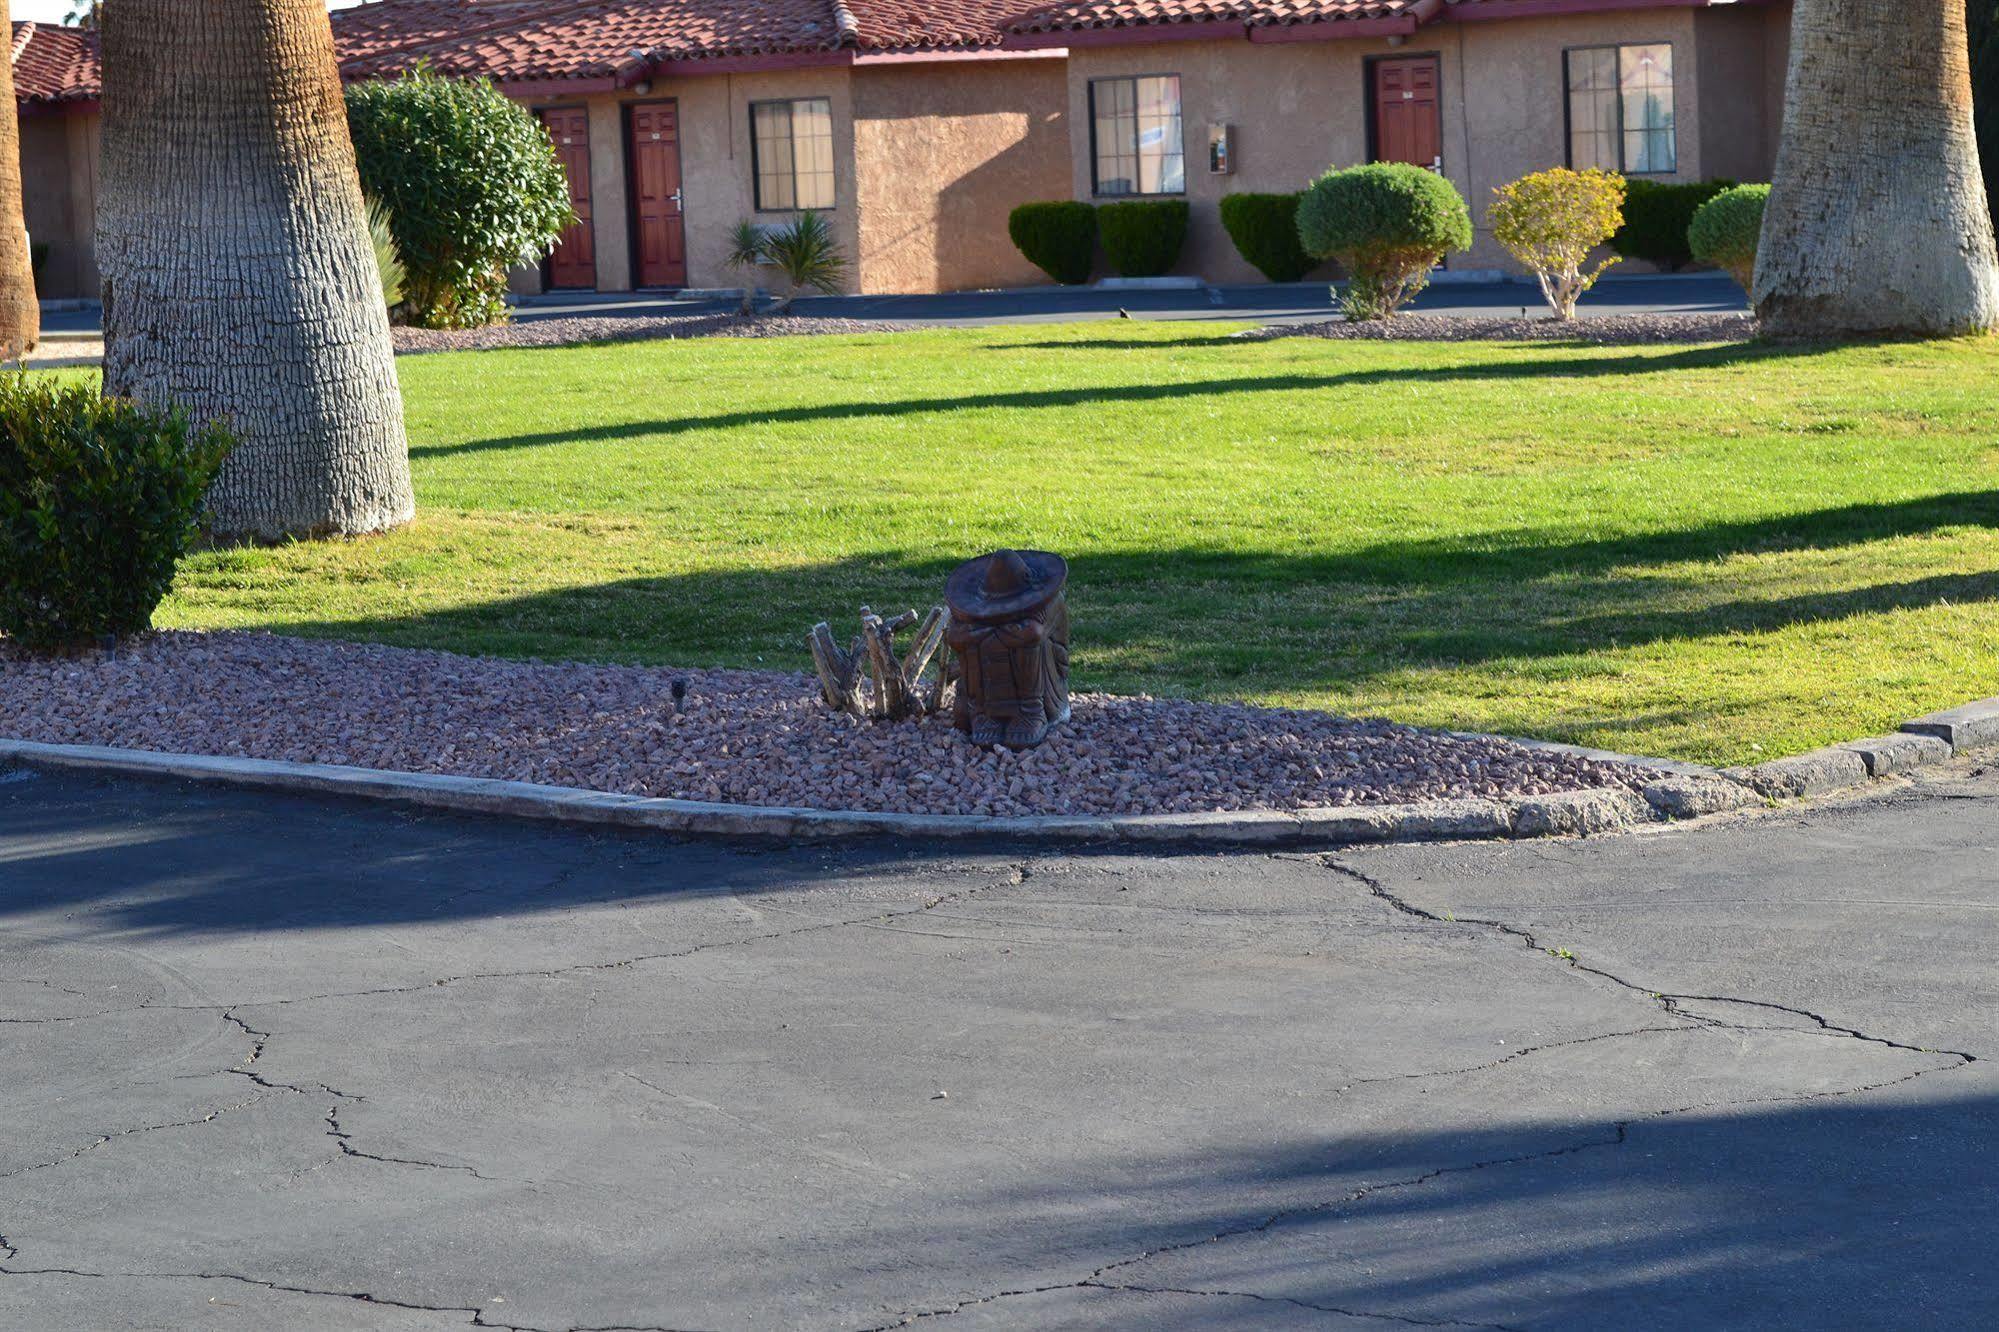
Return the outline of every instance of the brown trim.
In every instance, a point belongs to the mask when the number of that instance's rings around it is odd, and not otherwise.
[[[1061,46],[1049,48],[1018,49],[994,47],[971,49],[940,49],[923,51],[858,53],[852,62],[856,67],[971,62],[1058,59],[1067,56],[1067,42]]]

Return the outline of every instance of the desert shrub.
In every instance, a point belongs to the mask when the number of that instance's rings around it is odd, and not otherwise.
[[[406,274],[387,209],[376,199],[367,202],[367,220],[386,307],[392,311],[403,303]]]
[[[1715,196],[1696,212],[1689,228],[1689,247],[1694,259],[1721,267],[1735,278],[1747,293],[1752,289],[1764,212],[1770,192],[1768,184],[1740,185]]]
[[[504,318],[507,269],[544,258],[574,219],[565,173],[540,122],[487,80],[446,79],[420,67],[393,81],[360,83],[347,89],[347,109],[363,189],[386,206],[406,273],[404,293],[409,321],[423,327],[475,327]]]
[[[1536,275],[1545,298],[1559,319],[1573,320],[1577,301],[1617,259],[1614,255],[1591,266],[1592,256],[1622,224],[1626,182],[1622,176],[1603,171],[1556,168],[1529,175],[1496,190],[1488,219],[1496,240],[1520,263]]]
[[[13,375],[0,378],[0,630],[33,649],[60,648],[143,630],[172,583],[177,561],[196,533],[203,498],[233,441],[220,426],[195,424],[183,411],[148,408],[77,385],[61,387],[52,379]]]
[[[1711,198],[1734,186],[1735,181],[1719,180],[1679,184],[1639,179],[1628,181],[1624,225],[1611,237],[1610,246],[1622,257],[1652,262],[1669,271],[1676,271],[1692,261],[1687,235],[1694,213]]]
[[[1188,230],[1189,206],[1185,200],[1129,200],[1102,205],[1097,210],[1098,234],[1112,268],[1121,277],[1148,277],[1166,274],[1177,262]]]
[[[1008,224],[1010,238],[1023,255],[1056,282],[1069,286],[1088,282],[1092,270],[1098,230],[1097,212],[1090,204],[1074,201],[1047,201],[1022,204],[1011,212]]]
[[[1304,193],[1296,213],[1301,247],[1308,255],[1339,260],[1351,276],[1343,303],[1349,320],[1387,319],[1427,285],[1429,272],[1447,253],[1469,249],[1473,237],[1471,219],[1464,199],[1447,179],[1422,168],[1402,163],[1379,163],[1327,172]]]
[[[1301,194],[1234,193],[1220,200],[1220,215],[1224,228],[1242,257],[1272,282],[1298,281],[1318,265],[1316,260],[1301,248],[1296,217]]]
[[[849,262],[840,251],[831,227],[822,213],[807,210],[798,214],[792,222],[765,232],[762,241],[762,254],[787,278],[788,290],[776,308],[778,314],[787,311],[800,292],[808,288],[830,294],[842,292]]]

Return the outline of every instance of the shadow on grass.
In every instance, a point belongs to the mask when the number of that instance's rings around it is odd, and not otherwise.
[[[1070,598],[1079,624],[1077,670],[1083,686],[1220,698],[1284,689],[1339,688],[1400,671],[1531,661],[1725,634],[1760,634],[1866,614],[1999,599],[1999,573],[1942,572],[1849,588],[1776,595],[1661,571],[1660,566],[1713,561],[1736,555],[1830,550],[1964,526],[1999,527],[1999,492],[1963,492],[1732,523],[1584,541],[1545,541],[1533,533],[1503,534],[1476,545],[1433,540],[1390,542],[1345,553],[1305,554],[1199,549],[1075,553]],[[863,602],[898,609],[933,604],[956,556],[893,551],[797,568],[713,570],[552,589],[470,606],[353,620],[269,623],[272,630],[500,655],[700,666],[804,668],[803,634],[822,617],[840,621]]]
[[[1298,373],[1142,384],[1096,385],[958,396],[770,407],[697,416],[640,420],[411,447],[413,457],[441,457],[578,443],[631,440],[709,430],[899,417],[971,410],[1039,410],[1388,385],[1444,385],[1492,381],[1611,378],[1676,370],[1708,369],[1819,354],[1830,349],[1821,345],[1738,344],[1641,355],[1623,354],[1374,368],[1321,375]],[[1100,347],[1156,348],[1165,344],[1143,340],[1125,344],[1102,341]],[[1053,342],[1050,347],[1077,347],[1084,343]]]

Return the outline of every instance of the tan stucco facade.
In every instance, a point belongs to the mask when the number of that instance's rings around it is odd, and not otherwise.
[[[950,291],[1046,282],[1006,237],[1007,214],[1020,202],[1065,197],[1093,201],[1089,93],[1093,79],[1170,73],[1180,78],[1190,235],[1176,271],[1218,282],[1259,282],[1261,276],[1239,257],[1220,224],[1218,202],[1228,192],[1298,191],[1326,169],[1368,161],[1371,61],[1429,55],[1438,61],[1442,169],[1471,203],[1478,243],[1449,266],[1479,270],[1511,266],[1483,224],[1495,186],[1567,160],[1564,52],[1575,47],[1667,42],[1674,48],[1677,170],[1665,179],[1769,179],[1781,118],[1790,6],[1778,3],[1700,8],[1678,5],[1500,21],[1433,23],[1396,46],[1386,37],[1254,43],[1237,34],[996,53],[877,57],[752,72],[699,72],[658,78],[644,90],[521,99],[531,107],[587,109],[596,288],[608,292],[634,287],[632,208],[628,196],[626,117],[634,102],[677,103],[688,288],[735,288],[746,279],[726,264],[730,231],[744,218],[775,225],[792,215],[755,210],[750,132],[752,102],[824,97],[831,107],[836,201],[825,212],[851,265],[849,290],[871,294]],[[52,248],[43,274],[45,296],[95,295],[98,284],[93,248],[98,115],[83,107],[23,116],[24,183],[30,232]],[[1231,127],[1233,171],[1211,175],[1205,148],[1211,124]],[[515,273],[516,290],[539,290],[540,273]]]
[[[1434,55],[1440,64],[1443,170],[1469,201],[1478,233],[1474,249],[1449,261],[1453,269],[1512,267],[1484,224],[1493,189],[1522,175],[1567,162],[1564,52],[1573,47],[1669,42],[1674,46],[1678,171],[1658,179],[1697,180],[1725,174],[1740,179],[1769,179],[1781,96],[1787,9],[1696,11],[1687,7],[1437,25],[1394,47],[1386,37],[1261,44],[1235,39],[1071,48],[1068,105],[1074,140],[1071,197],[1094,201],[1088,120],[1090,81],[1110,77],[1172,74],[1180,76],[1191,231],[1177,271],[1221,282],[1258,282],[1261,276],[1240,257],[1219,223],[1219,199],[1229,192],[1295,192],[1329,168],[1368,161],[1369,62],[1376,58]],[[1209,125],[1231,126],[1234,171],[1211,175],[1205,155]]]
[[[44,299],[96,298],[100,285],[95,252],[95,217],[100,116],[92,109],[36,108],[20,116],[24,217],[33,245],[48,247],[37,277],[39,295]]]

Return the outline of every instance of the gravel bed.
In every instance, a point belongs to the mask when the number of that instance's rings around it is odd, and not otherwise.
[[[470,330],[437,330],[397,327],[392,330],[397,351],[404,354],[447,351],[572,345],[586,343],[710,337],[747,338],[912,331],[916,326],[885,321],[769,315],[746,316],[731,313],[680,317],[587,317],[509,322]]]
[[[1023,754],[975,749],[942,716],[899,724],[867,724],[830,712],[807,674],[681,670],[525,662],[262,634],[161,632],[133,639],[115,651],[37,659],[0,640],[0,734],[13,739],[521,780],[613,792],[748,804],[936,814],[1131,814],[1386,804],[1439,797],[1538,795],[1585,788],[1640,787],[1656,772],[1488,738],[1475,739],[1322,713],[1087,694],[1076,696],[1074,718],[1038,750]],[[670,696],[675,680],[687,687],[678,709]]]
[[[1267,326],[1238,336],[1251,341],[1301,336],[1359,340],[1430,341],[1557,341],[1615,345],[1741,342],[1757,337],[1758,323],[1752,314],[1671,313],[1612,316],[1583,316],[1569,323],[1547,318],[1404,314],[1387,321],[1350,323],[1342,319],[1316,323]]]

